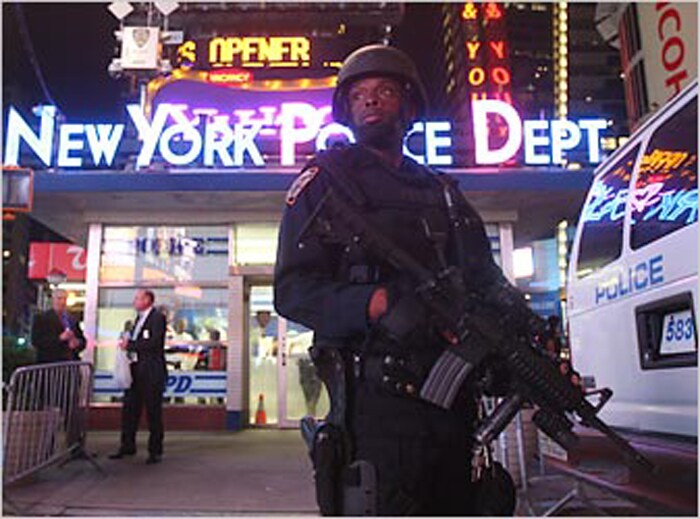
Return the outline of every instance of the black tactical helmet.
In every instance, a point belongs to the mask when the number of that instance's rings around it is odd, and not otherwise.
[[[425,113],[427,98],[415,66],[411,59],[403,52],[395,48],[379,44],[373,44],[357,49],[346,58],[338,74],[337,84],[333,97],[333,117],[336,122],[347,125],[350,121],[350,114],[348,113],[347,94],[352,83],[365,77],[380,75],[393,77],[404,84],[416,107],[416,118],[421,118]]]

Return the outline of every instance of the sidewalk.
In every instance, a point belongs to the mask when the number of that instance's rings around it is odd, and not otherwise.
[[[176,432],[166,433],[164,458],[159,465],[145,465],[147,434],[139,433],[139,451],[136,456],[117,460],[108,460],[108,454],[117,450],[119,434],[115,432],[89,432],[88,437],[88,451],[98,455],[97,460],[106,472],[102,474],[86,461],[77,459],[63,466],[46,469],[27,481],[4,490],[4,514],[13,513],[7,502],[17,507],[20,515],[133,516],[178,515],[317,515],[310,461],[298,430],[248,430],[240,432]]]
[[[310,462],[298,430],[247,430],[240,432],[166,432],[165,454],[161,464],[146,465],[145,432],[139,434],[139,452],[136,456],[117,460],[108,460],[108,455],[117,449],[119,433],[115,432],[90,432],[88,436],[88,452],[97,453],[97,460],[104,470],[103,475],[85,460],[75,460],[63,466],[46,469],[27,481],[6,489],[4,493],[4,513],[18,515],[111,516],[136,516],[309,515],[318,516]],[[535,484],[529,490],[536,514],[540,514],[572,490],[572,481],[565,479],[557,479]],[[608,515],[646,515],[640,509],[589,487],[588,494]],[[599,510],[575,499],[560,515],[598,515]],[[520,498],[515,516],[528,516],[527,504]],[[536,474],[534,465],[530,474]]]

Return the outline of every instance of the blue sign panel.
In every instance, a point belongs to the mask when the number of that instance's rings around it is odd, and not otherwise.
[[[169,397],[226,397],[226,373],[222,371],[174,371],[169,373],[164,396]],[[117,387],[112,372],[104,371],[96,371],[95,376],[94,391],[95,395],[106,395],[121,396],[124,390]]]

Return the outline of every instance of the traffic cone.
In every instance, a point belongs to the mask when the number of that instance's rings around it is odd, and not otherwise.
[[[266,425],[266,412],[264,406],[264,395],[261,393],[258,400],[258,405],[255,417],[255,425]]]

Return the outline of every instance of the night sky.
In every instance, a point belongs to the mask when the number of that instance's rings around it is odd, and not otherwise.
[[[47,102],[35,74],[21,36],[19,11],[23,11],[27,29],[34,47],[35,54],[46,82],[50,94],[60,109],[69,119],[112,120],[122,116],[123,104],[121,94],[125,89],[126,83],[109,78],[107,67],[113,56],[116,43],[113,33],[118,27],[118,22],[106,8],[107,4],[67,3],[3,3],[3,104],[6,111],[8,103],[18,105],[25,110],[40,102]]]
[[[23,14],[35,54],[50,95],[63,113],[72,121],[108,122],[122,119],[125,115],[124,107],[128,88],[125,79],[115,80],[108,75],[107,67],[113,57],[117,56],[117,43],[113,34],[120,24],[107,9],[108,3],[3,3],[3,111],[5,115],[9,105],[17,106],[25,114],[34,105],[48,101],[36,77],[26,46],[23,42],[21,16]],[[437,32],[423,27],[426,19],[439,8],[439,4],[407,4],[403,23],[395,31],[395,44],[409,53],[416,61],[422,76],[426,79],[430,65],[429,51],[433,43],[428,39],[437,37]],[[427,84],[429,93],[432,85]]]

